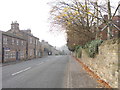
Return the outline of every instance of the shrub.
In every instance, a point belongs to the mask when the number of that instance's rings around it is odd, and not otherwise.
[[[84,48],[89,57],[94,58],[97,53],[98,55],[98,48],[101,44],[103,41],[101,40],[94,40],[90,42],[85,45]]]
[[[77,58],[81,58],[82,52],[82,47],[80,46],[76,46],[75,49],[75,55]]]

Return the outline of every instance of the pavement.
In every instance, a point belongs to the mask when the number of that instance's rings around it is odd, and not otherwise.
[[[89,76],[79,63],[71,56],[65,55],[66,56],[63,55],[59,56],[51,56],[27,61],[14,64],[7,65],[3,67],[2,68],[2,87],[5,88],[94,88],[98,87],[98,82],[97,84],[96,80]]]
[[[68,82],[67,80],[68,84],[67,83],[66,88],[98,88],[102,86],[98,83],[97,83],[96,79],[95,79],[88,74],[83,68],[73,57],[69,56],[68,72]]]
[[[10,65],[19,63],[23,62],[30,61],[30,60],[19,60],[15,61],[7,62],[1,64],[0,62],[0,67]],[[35,59],[37,58],[33,59],[30,59],[32,60],[36,60],[41,59],[39,58]],[[45,58],[48,56],[45,56],[41,58]]]

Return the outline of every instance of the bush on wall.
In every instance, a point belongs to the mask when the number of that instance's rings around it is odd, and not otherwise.
[[[94,40],[88,43],[83,47],[88,55],[89,57],[94,58],[97,53],[98,55],[98,48],[102,43],[104,41],[100,40]]]
[[[82,47],[80,46],[76,46],[75,49],[75,55],[77,58],[81,58],[82,51]]]
[[[82,52],[82,48],[85,49],[85,50],[89,57],[93,58],[97,55],[95,54],[98,54],[98,47],[102,44],[103,40],[93,40],[93,41],[86,43],[83,47],[79,45],[75,46],[75,55],[77,58],[81,58]]]

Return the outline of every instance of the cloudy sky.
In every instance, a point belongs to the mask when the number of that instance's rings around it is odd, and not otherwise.
[[[50,0],[0,0],[0,30],[5,31],[9,30],[11,26],[10,25],[12,21],[17,21],[19,24],[21,30],[28,29],[30,28],[32,31],[33,35],[39,38],[41,39],[39,40],[41,40],[45,39],[44,40],[49,42],[51,45],[59,47],[66,44],[66,38],[64,33],[62,32],[54,32],[54,33],[49,31],[49,25],[48,21],[49,15],[50,6],[46,3],[50,1]],[[111,0],[112,3],[111,4],[115,6],[116,8],[118,0]],[[57,28],[58,30],[61,28]],[[54,0],[51,0],[52,1]]]

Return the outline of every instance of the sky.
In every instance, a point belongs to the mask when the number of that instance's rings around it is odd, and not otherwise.
[[[50,31],[49,16],[50,7],[47,3],[54,0],[0,0],[0,30],[5,31],[9,30],[11,27],[12,20],[13,21],[17,21],[19,24],[20,31],[21,30],[31,29],[33,35],[37,37],[41,40],[45,40],[46,41],[53,46],[60,47],[66,44],[66,36],[64,32],[52,32]],[[109,0],[113,3],[110,4],[113,5],[116,7],[118,3],[118,0]],[[55,28],[59,30],[61,28]]]
[[[60,47],[61,46],[65,45],[66,43],[66,38],[64,32],[52,32],[48,31],[50,30],[49,19],[48,21],[49,16],[50,6],[46,3],[50,1],[51,0],[0,0],[0,30],[5,31],[9,30],[11,27],[11,25],[12,21],[16,21],[20,24],[19,25],[20,30],[28,29],[32,29],[31,30],[34,36],[38,37],[41,40],[39,41],[43,40],[47,41],[50,44],[54,46]]]

